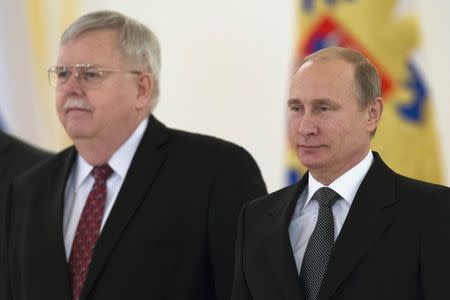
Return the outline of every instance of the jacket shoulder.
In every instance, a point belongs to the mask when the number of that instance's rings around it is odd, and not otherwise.
[[[287,206],[291,201],[295,201],[296,198],[298,198],[302,190],[300,185],[298,183],[296,184],[290,185],[268,194],[255,199],[249,202],[246,209],[249,211],[253,211],[257,212],[262,211],[270,211],[277,212],[281,210]]]
[[[243,150],[242,147],[232,142],[219,138],[203,134],[190,132],[177,129],[168,129],[171,137],[175,142],[179,142],[186,143],[194,145],[200,145],[214,149],[215,148],[220,149],[224,148],[233,149],[239,149]]]
[[[232,158],[240,160],[249,160],[254,161],[252,155],[244,148],[232,142],[212,136],[196,133],[175,129],[168,129],[169,131],[170,143],[177,149],[181,149],[185,153],[194,156],[205,158],[214,157],[218,163],[220,159],[226,159]]]
[[[449,198],[445,199],[450,201],[450,188],[446,186],[438,184],[423,181],[411,178],[398,174],[396,174],[396,179],[399,193],[406,194],[416,198],[419,197],[424,197],[429,196],[434,194],[438,195],[442,194],[447,196]]]

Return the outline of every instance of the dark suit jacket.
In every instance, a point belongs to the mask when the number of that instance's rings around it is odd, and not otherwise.
[[[341,231],[336,241],[318,300],[381,300],[450,299],[450,188],[417,181],[396,174],[384,164],[378,155],[374,152],[375,160],[360,186]],[[304,299],[302,293],[288,234],[288,228],[295,206],[300,194],[307,184],[308,176],[304,176],[298,183],[251,202],[243,207],[239,223],[235,275],[232,300],[295,300]]]
[[[15,177],[29,168],[38,162],[50,156],[50,153],[38,149],[6,134],[0,130],[0,299],[7,299],[6,290],[7,272],[5,257],[7,236],[6,235],[8,219],[6,203],[8,188]]]
[[[80,299],[110,300],[115,299],[190,299],[195,300],[228,299],[231,293],[234,258],[234,244],[238,214],[243,203],[266,193],[265,185],[255,161],[245,150],[235,145],[215,138],[169,129],[150,116],[148,126],[133,159],[123,184],[97,243]],[[62,232],[64,191],[67,178],[76,156],[76,151],[73,147],[64,151],[46,163],[15,182],[12,195],[12,237],[10,256],[12,274],[11,283],[14,299],[28,299],[62,300],[71,298],[71,290]]]

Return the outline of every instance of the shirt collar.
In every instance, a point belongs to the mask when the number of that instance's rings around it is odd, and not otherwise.
[[[373,161],[373,155],[371,151],[369,151],[365,158],[352,168],[332,182],[328,187],[332,188],[335,191],[346,201],[351,205],[356,194],[362,181],[370,168]],[[316,180],[309,172],[308,175],[308,189],[307,196],[304,207],[309,203],[312,197],[316,191],[320,188],[326,186]]]
[[[119,175],[123,181],[125,177],[127,172],[135,153],[144,134],[146,128],[148,124],[148,118],[144,118],[136,129],[133,133],[121,147],[113,154],[108,163],[113,170],[115,174]],[[80,186],[89,176],[94,166],[87,163],[81,155],[77,155],[75,171],[75,191],[77,191]]]

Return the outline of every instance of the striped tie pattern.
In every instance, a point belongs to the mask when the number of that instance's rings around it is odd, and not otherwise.
[[[327,187],[322,187],[316,191],[312,198],[313,200],[317,200],[319,207],[318,217],[316,225],[307,245],[300,273],[300,282],[301,282],[306,300],[316,300],[319,294],[320,289],[327,267],[334,244],[334,221],[332,207],[333,203],[341,197],[333,190]]]

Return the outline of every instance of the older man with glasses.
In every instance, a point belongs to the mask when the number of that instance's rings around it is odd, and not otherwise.
[[[69,26],[62,36],[57,63],[48,70],[50,84],[56,88],[56,105],[59,119],[74,144],[14,183],[10,199],[12,210],[9,252],[11,290],[14,299],[196,299],[228,299],[231,289],[236,219],[241,206],[244,202],[265,193],[266,189],[258,167],[252,157],[239,146],[214,138],[167,128],[154,117],[152,112],[159,95],[160,50],[156,36],[144,25],[117,12],[101,11],[84,15]]]

